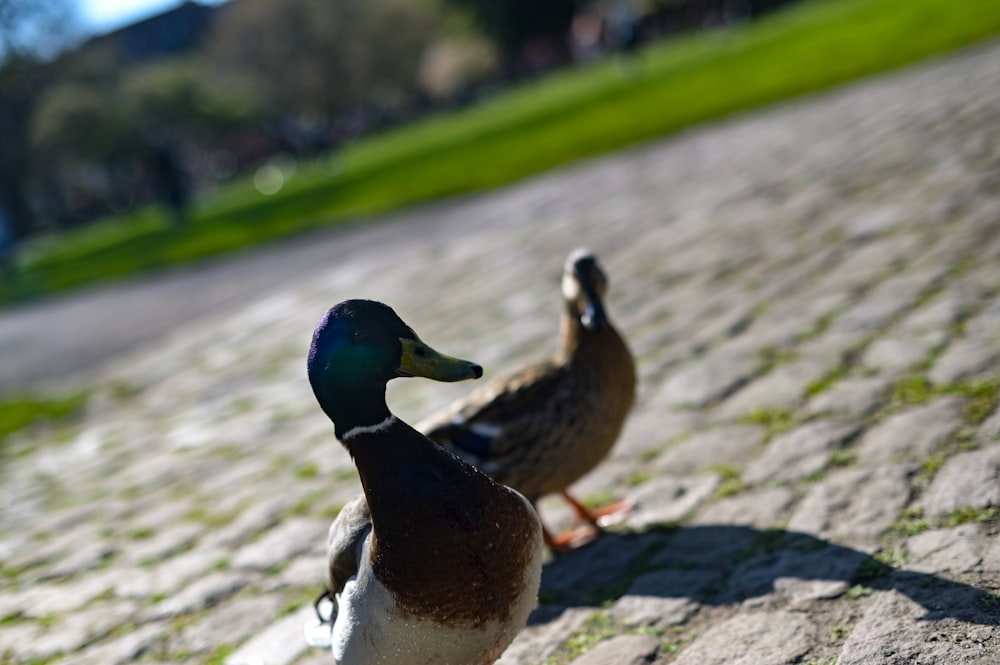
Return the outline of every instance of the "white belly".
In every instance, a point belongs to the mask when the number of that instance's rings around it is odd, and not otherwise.
[[[528,615],[535,604],[540,574],[541,548],[537,555],[539,560],[531,569],[536,573],[526,581],[525,590],[509,621],[502,624],[494,622],[476,628],[443,626],[435,622],[402,617],[387,589],[376,579],[368,567],[363,567],[357,578],[349,581],[339,598],[339,611],[333,630],[331,651],[338,665],[486,665],[495,662],[524,625]],[[367,543],[362,561],[368,559]]]

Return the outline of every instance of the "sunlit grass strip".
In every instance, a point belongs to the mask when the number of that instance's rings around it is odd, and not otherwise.
[[[37,422],[63,419],[76,413],[85,405],[87,396],[84,392],[64,397],[32,397],[28,396],[10,397],[0,401],[0,445],[4,438],[13,433],[26,428]]]
[[[494,187],[553,167],[671,133],[689,126],[835,85],[980,40],[1000,32],[1000,4],[994,0],[812,0],[761,21],[738,28],[676,39],[647,49],[632,63],[615,60],[566,72],[514,89],[474,108],[437,117],[348,146],[335,158],[347,167],[341,172],[323,168],[324,162],[302,165],[280,192],[267,198],[255,191],[249,178],[235,182],[205,200],[187,227],[171,231],[154,211],[147,210],[66,235],[28,250],[17,278],[0,285],[0,303],[217,255],[309,229],[360,218],[439,197]]]

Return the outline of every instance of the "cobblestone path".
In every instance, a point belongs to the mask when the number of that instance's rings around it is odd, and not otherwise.
[[[323,577],[322,543],[328,522],[359,487],[353,466],[309,393],[304,366],[309,336],[324,308],[349,296],[388,301],[432,346],[482,362],[490,373],[508,369],[554,349],[561,262],[577,244],[595,248],[612,278],[609,310],[638,356],[639,402],[611,458],[576,488],[592,501],[628,495],[637,505],[628,518],[595,543],[546,564],[539,608],[501,662],[507,665],[674,663],[678,665],[993,664],[1000,662],[1000,223],[1000,44],[993,45],[546,175],[498,192],[400,215],[352,233],[352,248],[306,279],[279,281],[235,311],[206,316],[104,367],[88,384],[93,392],[85,414],[76,420],[33,430],[6,441],[0,470],[0,663],[208,663],[277,665],[329,663],[329,654],[306,651],[300,630]],[[390,385],[390,406],[411,423],[472,387],[411,380]],[[570,518],[554,500],[542,508],[557,526]]]

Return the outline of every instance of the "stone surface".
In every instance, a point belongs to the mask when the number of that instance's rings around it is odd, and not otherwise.
[[[877,340],[866,350],[864,357],[864,363],[868,366],[888,374],[899,374],[918,364],[928,356],[937,346],[947,339],[945,330],[936,330],[919,335],[908,335],[893,337],[888,337]]]
[[[98,642],[78,651],[60,662],[72,665],[87,665],[97,663],[112,665],[135,662],[138,658],[150,651],[162,640],[166,627],[161,624],[147,624],[125,634],[111,639]]]
[[[883,464],[904,461],[923,461],[954,432],[961,426],[962,399],[954,397],[944,397],[926,405],[912,408],[893,415],[864,434],[858,446],[858,460],[864,464]]]
[[[127,549],[122,558],[123,563],[141,565],[148,564],[164,558],[172,554],[179,553],[189,548],[201,535],[206,528],[201,525],[189,523],[173,526],[157,534],[151,538],[142,540]]]
[[[592,603],[618,585],[625,579],[645,548],[651,547],[663,538],[655,533],[621,535],[612,533],[580,548],[563,554],[544,567],[539,597],[544,600],[565,603]]]
[[[224,661],[225,665],[290,665],[308,648],[303,639],[303,626],[307,620],[314,617],[312,606],[307,606],[282,618],[245,642],[240,649],[228,656]]]
[[[527,665],[543,662],[557,651],[564,643],[569,635],[577,631],[594,612],[593,608],[582,607],[580,608],[560,609],[543,621],[533,621],[529,618],[528,626],[522,631],[498,661],[498,665]],[[550,608],[538,608],[532,616],[536,618],[540,610],[546,610]]]
[[[747,425],[738,425],[705,429],[670,447],[656,459],[652,466],[659,473],[678,475],[692,473],[721,466],[744,465],[753,455],[763,439],[763,428]]]
[[[672,412],[650,412],[644,411],[631,414],[627,421],[623,431],[615,445],[612,455],[632,459],[661,450],[669,445],[672,440],[699,429],[701,419],[697,413],[676,411]]]
[[[807,386],[823,377],[829,368],[828,364],[808,358],[779,366],[763,377],[759,378],[727,400],[718,410],[718,415],[724,418],[736,419],[762,409],[782,410],[795,408],[805,399]]]
[[[972,337],[957,340],[947,348],[937,360],[929,375],[930,379],[937,385],[946,385],[962,381],[983,380],[995,375],[1000,362],[1000,345],[995,341]]]
[[[695,516],[693,522],[697,524],[723,524],[748,525],[763,528],[773,527],[781,522],[787,510],[794,502],[794,494],[790,489],[778,487],[747,492],[738,496],[728,497],[709,505]]]
[[[220,604],[198,620],[189,624],[168,639],[167,647],[170,652],[198,655],[210,654],[218,649],[220,645],[227,644],[233,645],[243,643],[269,626],[280,613],[282,602],[278,596],[236,598]]]
[[[656,402],[668,407],[703,407],[721,399],[735,391],[750,379],[758,364],[755,358],[739,355],[728,355],[718,354],[698,361],[673,373],[655,397]]]
[[[914,469],[906,464],[834,471],[810,489],[788,522],[788,529],[809,533],[825,539],[833,539],[855,543],[874,543],[895,521],[900,511],[908,502],[911,494],[910,481]]]
[[[329,662],[329,654],[306,649],[301,630],[325,576],[323,550],[328,522],[361,489],[356,470],[312,396],[302,364],[310,335],[322,311],[345,297],[372,297],[387,301],[434,347],[482,362],[489,377],[542,358],[556,349],[560,267],[571,248],[584,243],[598,252],[610,279],[607,310],[635,353],[639,383],[635,407],[611,456],[571,489],[586,499],[632,498],[633,510],[592,543],[545,560],[539,606],[500,662],[506,665],[630,662],[744,665],[994,663],[1000,622],[1000,516],[996,514],[998,406],[987,382],[1000,375],[1000,179],[1000,43],[996,42],[518,182],[501,190],[388,215],[377,223],[340,227],[192,269],[0,312],[0,386],[37,386],[40,393],[85,391],[88,407],[73,419],[37,425],[4,438],[0,478],[0,661],[7,665],[238,663],[312,665]],[[391,381],[387,399],[397,416],[413,424],[472,389],[471,384]],[[570,527],[574,514],[557,494],[539,504],[552,529]],[[932,382],[926,394],[899,394],[898,381],[915,375]],[[56,366],[67,382],[45,385]],[[23,374],[41,356],[45,373]]]
[[[959,509],[969,507],[977,508],[1000,507],[1000,445],[995,444],[985,449],[956,454],[939,471],[919,502],[926,514],[934,516],[946,516]]]
[[[739,565],[732,573],[723,598],[729,602],[740,602],[748,606],[773,605],[781,601],[787,607],[795,608],[810,600],[836,598],[848,590],[858,568],[868,557],[855,550],[835,546],[827,547],[824,542],[796,537],[789,542],[810,549],[778,549],[751,557]]]
[[[635,504],[635,510],[627,517],[627,523],[635,528],[642,528],[654,525],[668,524],[680,521],[711,496],[718,486],[719,480],[715,474],[705,474],[697,476],[681,477],[666,476],[647,482],[628,496]]]
[[[802,426],[771,441],[763,454],[748,465],[742,477],[743,481],[750,484],[759,484],[767,482],[796,481],[804,479],[820,471],[826,466],[831,454],[842,446],[857,430],[854,426],[826,421],[817,421]]]
[[[271,530],[259,540],[246,546],[236,553],[231,562],[234,567],[262,570],[285,564],[295,556],[306,551],[318,542],[323,542],[330,525],[313,520],[294,518]]]
[[[624,595],[612,605],[611,616],[622,623],[631,626],[656,626],[660,628],[683,623],[697,610],[698,604],[693,598],[717,580],[718,574],[711,571],[673,570],[661,570],[644,574],[636,578]]]
[[[1000,409],[998,409],[983,422],[980,427],[978,433],[979,438],[986,441],[991,441],[1000,439]]]
[[[64,616],[44,628],[34,639],[20,644],[16,648],[19,654],[29,659],[46,660],[58,654],[70,654],[78,651],[83,647],[107,635],[120,626],[131,622],[137,615],[137,608],[134,602],[116,601],[95,603],[85,609]]]
[[[640,665],[653,662],[659,647],[659,640],[654,637],[645,635],[622,635],[601,643],[584,655],[572,661],[573,665]]]
[[[995,624],[961,621],[956,617],[946,616],[926,621],[924,609],[916,602],[897,591],[881,592],[848,637],[839,658],[840,665],[880,665],[884,663],[945,663],[961,665],[990,665],[995,662],[1000,644],[1000,635]],[[971,606],[966,613],[966,618],[988,619]],[[961,596],[961,592],[948,592],[951,607]]]
[[[664,566],[683,571],[698,569],[720,572],[753,547],[761,535],[760,531],[726,521],[727,523],[686,526],[673,531],[662,548],[649,559],[650,566]],[[688,589],[689,585],[683,585],[682,589]]]
[[[233,571],[211,573],[204,577],[199,579],[176,594],[171,596],[156,604],[150,611],[150,618],[158,619],[201,610],[213,606],[223,599],[232,595],[248,584],[249,580],[246,575]]]
[[[865,377],[863,378],[850,378],[839,381],[830,389],[820,393],[811,399],[806,408],[809,414],[828,414],[841,418],[863,418],[878,410],[882,405],[889,392],[890,384],[884,377]]]
[[[136,567],[125,567],[117,571],[114,580],[114,591],[117,595],[127,597],[146,597],[170,595],[177,592],[190,581],[205,575],[221,564],[228,560],[228,553],[225,549],[196,548],[170,558],[170,566]]]
[[[908,556],[908,568],[917,571],[937,574],[944,573],[967,573],[981,567],[987,570],[997,570],[999,561],[995,559],[997,549],[995,539],[985,534],[978,524],[966,524],[949,529],[930,530],[911,537],[906,542]]]
[[[672,662],[678,665],[791,665],[808,651],[815,638],[815,629],[804,615],[780,611],[776,612],[756,612],[739,615],[712,627],[681,652],[677,659]]]

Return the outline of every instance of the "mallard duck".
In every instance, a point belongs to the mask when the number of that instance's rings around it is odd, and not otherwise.
[[[600,518],[628,507],[623,501],[599,511],[589,510],[566,491],[569,486],[595,467],[608,455],[634,402],[636,378],[633,359],[623,339],[610,322],[603,303],[608,281],[593,251],[578,248],[565,261],[562,282],[563,305],[560,326],[560,345],[554,356],[488,382],[485,386],[417,425],[430,438],[483,470],[496,480],[517,490],[534,504],[545,495],[558,492],[571,504],[580,519],[593,526],[586,535],[573,530],[555,537],[545,530],[545,542],[556,552],[579,544],[600,533]]]
[[[537,598],[543,549],[540,520],[529,501],[424,437],[389,411],[385,396],[387,382],[394,377],[422,376],[445,382],[481,377],[483,369],[474,363],[442,355],[425,344],[387,305],[370,300],[349,300],[330,309],[316,328],[308,358],[308,377],[321,408],[333,422],[337,438],[349,451],[358,469],[364,493],[345,507],[332,524],[328,544],[328,597],[335,601],[335,609],[325,626],[307,626],[307,638],[315,645],[326,640],[339,665],[391,663],[398,665],[478,665],[495,662],[523,625]]]

